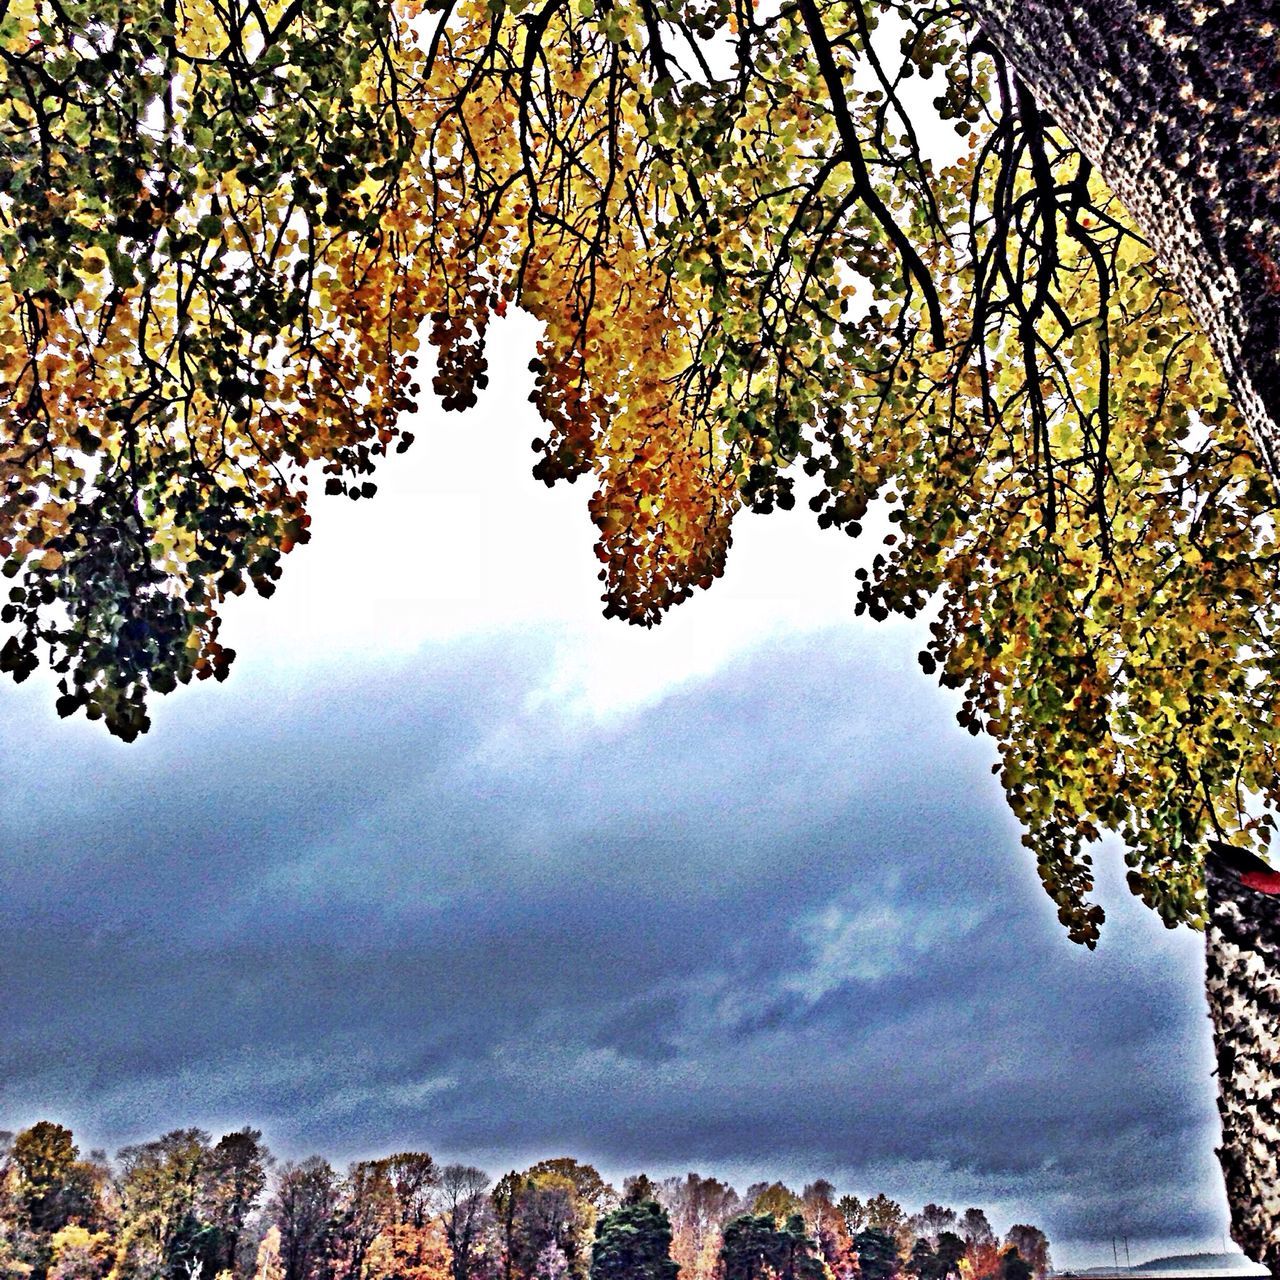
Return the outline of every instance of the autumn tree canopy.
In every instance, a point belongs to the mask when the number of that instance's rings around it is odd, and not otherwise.
[[[1266,836],[1278,790],[1274,496],[1262,456],[1204,338],[1139,230],[962,7],[886,0],[686,0],[437,0],[223,3],[219,0],[13,0],[3,9],[0,219],[0,554],[8,584],[0,665],[21,680],[44,661],[60,676],[59,712],[83,711],[126,739],[146,729],[148,696],[229,669],[217,626],[220,601],[249,587],[270,594],[287,551],[306,539],[311,488],[367,499],[381,458],[412,443],[404,418],[428,379],[447,410],[471,407],[485,384],[487,326],[515,305],[542,322],[533,401],[544,422],[534,474],[547,483],[588,477],[606,612],[645,626],[723,573],[736,512],[792,506],[796,465],[817,479],[817,521],[856,536],[874,508],[894,526],[858,589],[857,607],[877,617],[935,610],[922,665],[964,694],[961,722],[996,739],[1001,779],[1065,925],[1080,940],[1098,935],[1087,843],[1107,829],[1125,837],[1132,887],[1170,923],[1203,920],[1202,841]]]

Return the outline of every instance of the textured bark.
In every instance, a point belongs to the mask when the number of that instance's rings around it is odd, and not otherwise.
[[[1178,282],[1224,365],[1237,403],[1250,425],[1273,479],[1280,481],[1280,0],[970,0],[981,24],[1045,109],[1094,163]]]
[[[1206,991],[1215,1038],[1223,1143],[1219,1153],[1232,1214],[1232,1235],[1248,1255],[1269,1266],[1274,1276],[1280,1276],[1280,893],[1259,891],[1248,884],[1248,860],[1227,849],[1207,860],[1205,877],[1211,918],[1206,933]]]

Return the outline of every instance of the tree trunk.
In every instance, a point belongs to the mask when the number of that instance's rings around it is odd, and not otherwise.
[[[1280,1276],[1280,876],[1249,856],[1216,845],[1221,852],[1205,861],[1210,920],[1206,933],[1206,990],[1215,1039],[1223,1142],[1219,1152],[1232,1218],[1232,1235],[1245,1252]]]
[[[1179,284],[1197,320],[1214,346],[1274,481],[1280,482],[1280,3],[1267,0],[970,0],[980,23],[1045,109],[1092,161]]]

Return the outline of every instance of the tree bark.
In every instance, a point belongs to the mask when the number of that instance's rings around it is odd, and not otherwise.
[[[1247,420],[1273,480],[1280,488],[1280,2],[1266,0],[970,0],[971,11],[1038,100],[1095,165],[1176,280],[1223,364],[1237,404]]]
[[[1280,877],[1249,855],[1216,846],[1222,852],[1206,860],[1206,883],[1210,916],[1206,937],[1206,993],[1214,1032],[1223,1138],[1219,1152],[1232,1218],[1232,1235],[1246,1253],[1280,1275]]]

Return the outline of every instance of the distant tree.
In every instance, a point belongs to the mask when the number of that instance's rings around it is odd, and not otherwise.
[[[912,1217],[911,1224],[916,1234],[925,1238],[936,1247],[943,1231],[951,1231],[957,1226],[957,1217],[954,1210],[930,1202],[917,1214]]]
[[[769,1213],[739,1215],[725,1224],[720,1259],[723,1280],[826,1280],[828,1273],[814,1241],[806,1234],[803,1216],[798,1212],[791,1215],[781,1224]]]
[[[1008,1246],[1000,1253],[1000,1280],[1032,1280],[1034,1273],[1033,1267],[1014,1246]]]
[[[101,1280],[106,1275],[112,1260],[111,1234],[106,1231],[92,1232],[77,1224],[69,1224],[54,1234],[50,1242],[50,1259],[47,1280]]]
[[[637,1175],[631,1176],[624,1179],[623,1188],[623,1204],[639,1204],[650,1200],[658,1201],[658,1186],[643,1172]]]
[[[806,1185],[801,1193],[800,1200],[807,1227],[816,1239],[825,1230],[829,1229],[831,1221],[838,1216],[835,1206],[835,1186],[826,1179],[819,1179],[814,1182]]]
[[[247,1221],[256,1208],[266,1185],[273,1158],[263,1141],[261,1131],[247,1127],[222,1136],[209,1155],[205,1170],[202,1213],[213,1230],[204,1268],[209,1280],[224,1270],[239,1275],[248,1270],[251,1258],[241,1258]]]
[[[215,1234],[212,1225],[203,1217],[205,1188],[211,1154],[211,1136],[197,1128],[175,1129],[150,1142],[128,1146],[118,1151],[120,1211],[121,1218],[114,1275],[149,1280],[161,1275],[171,1280],[191,1280],[202,1268],[202,1262]]]
[[[490,1204],[498,1237],[503,1280],[512,1280],[515,1268],[516,1223],[520,1197],[524,1189],[524,1178],[514,1169],[499,1179],[490,1193]]]
[[[901,1205],[883,1194],[877,1194],[869,1199],[866,1206],[866,1226],[870,1229],[876,1229],[891,1234],[896,1233],[906,1220],[906,1216]]]
[[[993,1237],[990,1241],[967,1243],[964,1263],[962,1269],[964,1280],[1001,1280],[1002,1264],[1000,1250]]]
[[[742,1210],[742,1202],[734,1188],[725,1183],[690,1172],[684,1179],[668,1178],[659,1189],[658,1198],[668,1210],[673,1230],[672,1256],[680,1267],[682,1280],[709,1280],[718,1264],[722,1228],[729,1219]]]
[[[1043,1280],[1052,1267],[1049,1242],[1044,1232],[1037,1227],[1026,1224],[1014,1224],[1006,1234],[1004,1244],[1013,1246],[1027,1263],[1031,1266],[1036,1280]]]
[[[283,1280],[327,1280],[331,1269],[329,1263],[339,1205],[339,1181],[336,1173],[327,1161],[317,1155],[297,1163],[289,1163],[282,1167],[268,1211],[280,1232],[280,1261]]]
[[[385,1159],[353,1162],[340,1186],[336,1213],[333,1219],[330,1247],[334,1274],[347,1280],[362,1280],[369,1252],[384,1230],[398,1222],[396,1197]]]
[[[868,1227],[854,1237],[854,1245],[858,1256],[860,1270],[863,1280],[895,1280],[900,1271],[900,1261],[895,1240],[890,1230],[882,1227]]]
[[[570,1273],[570,1264],[564,1249],[555,1240],[549,1240],[539,1253],[532,1273],[532,1280],[568,1280]]]
[[[432,1211],[432,1197],[441,1175],[431,1155],[423,1152],[401,1152],[389,1156],[378,1162],[383,1168],[393,1194],[395,1221],[400,1224],[420,1228],[425,1226]]]
[[[801,1198],[781,1181],[755,1185],[748,1190],[748,1199],[755,1214],[770,1214],[775,1220],[783,1221],[802,1209]]]
[[[576,1186],[565,1174],[541,1169],[527,1173],[516,1204],[512,1250],[516,1273],[525,1280],[536,1275],[539,1266],[543,1265],[548,1246],[553,1245],[564,1254],[571,1273],[583,1280],[589,1267],[588,1244],[595,1222],[595,1211],[591,1204],[578,1195]]]
[[[96,1187],[92,1167],[82,1161],[71,1130],[55,1123],[41,1121],[12,1138],[7,1159],[13,1170],[19,1211],[27,1226],[38,1235],[50,1236],[70,1222],[89,1223],[96,1214]]]
[[[824,1178],[804,1187],[801,1198],[806,1229],[818,1244],[823,1259],[834,1275],[839,1276],[851,1268],[851,1237],[844,1220],[835,1202],[835,1186]]]
[[[985,1212],[979,1208],[971,1207],[966,1209],[959,1221],[959,1230],[966,1243],[970,1245],[978,1245],[995,1244],[995,1235]]]
[[[258,1245],[253,1274],[253,1280],[283,1280],[284,1271],[281,1255],[281,1235],[279,1227],[273,1223],[267,1229]]]
[[[541,1175],[550,1174],[565,1178],[571,1183],[578,1198],[598,1212],[608,1210],[616,1204],[618,1199],[616,1191],[604,1181],[599,1173],[593,1166],[570,1157],[561,1157],[538,1162],[525,1173],[527,1177],[537,1180]]]
[[[362,1280],[451,1280],[451,1258],[443,1232],[438,1223],[426,1222],[420,1226],[393,1220],[385,1225],[371,1243],[365,1256]]]
[[[654,1199],[626,1202],[599,1220],[592,1250],[590,1280],[676,1280],[679,1268],[671,1258],[672,1230],[667,1212]]]
[[[11,1157],[14,1134],[9,1131],[0,1131],[0,1280],[26,1280],[32,1269],[25,1257],[30,1243],[24,1236],[28,1234],[22,1225],[22,1218],[17,1191],[17,1171]]]
[[[490,1220],[489,1202],[485,1194],[489,1183],[489,1176],[477,1167],[460,1164],[450,1164],[440,1171],[436,1192],[436,1203],[450,1254],[452,1280],[469,1280],[476,1252],[482,1241],[485,1229]]]
[[[936,1253],[940,1277],[960,1276],[960,1264],[966,1253],[966,1246],[964,1240],[952,1230],[942,1230],[937,1239]]]
[[[926,1237],[920,1236],[914,1242],[911,1253],[904,1268],[907,1274],[918,1280],[935,1280],[938,1274],[936,1252],[933,1246]]]
[[[845,1194],[837,1203],[836,1207],[844,1222],[847,1230],[851,1237],[855,1236],[867,1227],[867,1206],[855,1195]]]

